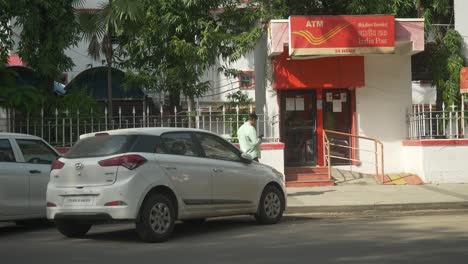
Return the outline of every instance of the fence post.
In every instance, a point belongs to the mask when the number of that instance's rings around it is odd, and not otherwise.
[[[92,107],[90,111],[91,117],[91,133],[95,132],[94,131],[94,114],[93,109]]]
[[[65,129],[66,118],[68,115],[68,108],[65,112],[65,116],[63,116],[62,121],[62,143],[63,141],[62,147],[65,147],[65,142],[66,138]]]
[[[55,112],[55,142],[56,144],[60,143],[58,141],[58,110],[56,107]]]
[[[77,139],[79,138],[80,134],[80,123],[79,119],[80,113],[79,109],[77,109]]]
[[[122,110],[120,105],[118,110],[119,118],[119,128],[122,128],[121,122],[122,120]]]
[[[41,138],[44,138],[44,110],[45,109],[41,108]]]
[[[26,134],[29,134],[30,118],[30,115],[28,111],[27,115],[26,126]]]
[[[150,119],[151,121],[150,116],[150,110],[148,105],[146,108],[147,123],[146,121],[147,128],[148,127],[152,126],[150,125],[150,121],[151,123]]]
[[[434,138],[432,136],[433,125],[432,114],[432,104],[429,104],[429,117],[430,123],[429,121],[430,125],[429,123],[430,128],[429,129],[429,133],[430,139]]]
[[[237,105],[236,108],[236,131],[239,127],[239,105]]]
[[[132,109],[133,123],[133,128],[137,127],[136,126],[136,111],[134,105]]]
[[[72,114],[70,111],[70,115],[66,115],[69,117],[70,124],[69,129],[70,133],[69,137],[70,143],[69,141],[69,146],[71,146],[73,141],[73,127]]]
[[[226,133],[226,115],[225,111],[226,112],[225,106],[224,104],[222,108],[223,122],[223,135],[227,134]]]
[[[160,126],[163,127],[163,117],[164,119],[163,114],[163,106],[161,103],[160,108],[160,114],[161,122]]]
[[[175,120],[174,118],[175,123],[175,127],[179,127],[177,125],[177,108],[178,107],[174,106],[174,110]]]
[[[209,106],[209,131],[212,132],[212,106]]]
[[[445,115],[445,103],[443,103],[442,106],[442,115],[443,127],[442,126],[443,133],[441,133],[445,136],[447,136],[446,134]]]
[[[105,109],[105,130],[108,130],[108,111],[106,106]]]
[[[199,129],[200,129],[200,108],[198,104],[197,103],[196,118],[196,128]]]
[[[266,105],[264,105],[263,108],[263,133],[266,134],[267,130],[266,131],[267,125],[267,120]]]
[[[458,124],[459,120],[458,111],[455,111],[455,136],[458,140],[459,136],[459,126]]]
[[[192,128],[191,119],[191,100],[189,100],[188,103],[188,110],[187,114],[188,120],[188,128]]]

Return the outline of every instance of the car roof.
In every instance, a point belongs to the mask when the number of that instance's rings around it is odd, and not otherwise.
[[[141,134],[159,136],[164,133],[171,132],[201,132],[214,134],[206,130],[190,128],[185,128],[163,127],[150,127],[148,128],[137,128],[121,129],[104,131],[85,134],[81,135],[80,138],[83,138],[92,137],[100,133],[107,133],[110,135],[116,135],[137,134]]]
[[[0,138],[19,138],[36,139],[40,139],[42,138],[32,135],[17,133],[12,133],[0,132]]]

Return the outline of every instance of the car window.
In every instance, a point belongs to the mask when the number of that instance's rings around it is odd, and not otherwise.
[[[201,133],[197,133],[197,137],[207,158],[218,159],[222,160],[235,161],[239,161],[241,160],[239,151],[234,147],[224,140],[213,135]]]
[[[80,140],[69,150],[69,152],[63,157],[72,159],[76,158],[95,157],[100,157],[123,153],[128,152],[135,141],[137,137],[136,135],[105,135],[101,136],[88,137]]]
[[[196,148],[194,144],[190,133],[164,133],[160,138],[160,144],[156,148],[155,153],[168,154],[177,155],[190,156],[198,156],[197,153]]]
[[[57,154],[50,149],[46,144],[39,140],[33,140],[17,139],[16,141],[19,146],[24,158],[25,162],[29,163],[46,164],[50,164],[57,158]]]
[[[12,147],[8,139],[0,139],[0,162],[16,162],[16,161]]]

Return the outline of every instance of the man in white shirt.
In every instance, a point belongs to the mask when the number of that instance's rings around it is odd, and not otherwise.
[[[251,155],[254,160],[258,162],[261,157],[260,147],[262,136],[257,136],[257,132],[254,126],[258,118],[256,114],[252,113],[249,117],[248,121],[246,122],[238,129],[237,134],[240,146],[241,151],[250,155]]]

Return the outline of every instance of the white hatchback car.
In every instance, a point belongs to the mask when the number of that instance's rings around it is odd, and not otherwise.
[[[0,133],[0,221],[14,221],[18,224],[27,224],[32,223],[38,219],[46,219],[46,194],[47,186],[50,176],[51,164],[59,155],[55,149],[42,139],[32,135],[8,133]]]
[[[202,130],[173,128],[141,128],[108,131],[101,133],[83,135],[74,147],[63,157],[53,163],[47,193],[47,218],[54,220],[59,231],[64,235],[70,237],[77,237],[85,235],[93,224],[113,220],[129,220],[135,222],[138,235],[143,240],[149,242],[160,242],[168,239],[172,232],[176,220],[194,223],[201,222],[210,217],[251,214],[262,224],[274,224],[280,220],[286,205],[285,176],[271,167],[253,161],[249,155],[242,154],[240,150],[219,136]]]

